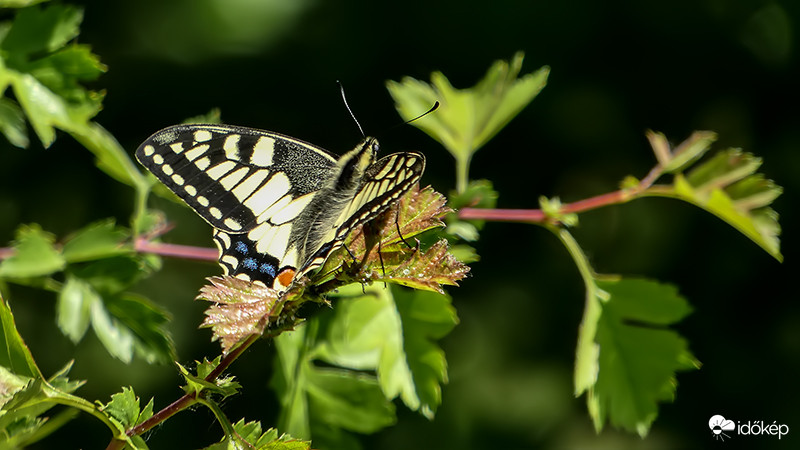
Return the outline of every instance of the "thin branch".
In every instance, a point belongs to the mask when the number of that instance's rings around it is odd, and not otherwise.
[[[624,203],[648,194],[650,189],[655,193],[661,191],[660,186],[652,186],[656,179],[662,175],[662,167],[658,164],[635,186],[607,193],[570,203],[563,204],[558,212],[562,214],[570,214],[583,212],[611,205]],[[541,209],[497,209],[463,208],[458,213],[458,218],[463,219],[532,223],[545,223],[553,219]]]
[[[144,238],[136,239],[134,248],[137,252],[157,254],[157,255],[187,259],[210,261],[217,261],[219,254],[218,250],[211,248],[191,246],[158,242],[152,242]]]

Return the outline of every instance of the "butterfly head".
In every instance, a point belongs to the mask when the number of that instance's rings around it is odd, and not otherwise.
[[[340,182],[345,180],[355,182],[356,185],[361,179],[366,171],[376,160],[379,149],[379,145],[377,139],[373,137],[367,137],[357,146],[352,150],[343,155],[338,162],[341,168],[340,174]]]

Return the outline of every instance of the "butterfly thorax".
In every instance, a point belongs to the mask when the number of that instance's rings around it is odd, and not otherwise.
[[[297,261],[301,263],[301,270],[309,265],[320,251],[326,253],[330,250],[324,243],[335,245],[346,236],[336,236],[340,224],[336,219],[340,217],[347,207],[352,204],[352,200],[364,182],[366,170],[374,163],[378,148],[377,139],[368,137],[352,150],[341,157],[337,162],[337,175],[331,177],[305,210],[299,215],[295,221],[299,226],[295,227],[289,244],[294,246],[298,253]]]

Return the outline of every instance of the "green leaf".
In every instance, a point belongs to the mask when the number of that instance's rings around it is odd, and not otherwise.
[[[181,123],[185,124],[217,124],[221,123],[221,113],[219,108],[213,108],[207,112],[207,113],[195,116],[190,117],[186,119]]]
[[[124,429],[128,429],[144,421],[152,415],[152,398],[144,410],[140,409],[140,400],[131,387],[123,387],[121,393],[116,393],[111,395],[111,401],[101,407],[102,410],[121,424]]]
[[[310,442],[292,438],[292,437],[286,434],[279,436],[276,428],[271,428],[262,433],[262,428],[260,422],[255,421],[251,422],[246,422],[242,419],[233,425],[233,433],[227,436],[220,442],[209,447],[205,450],[226,450],[242,448],[246,448],[258,450],[308,450],[312,447]]]
[[[401,396],[406,405],[413,409],[414,397],[418,399],[421,413],[431,419],[441,401],[441,384],[447,383],[447,366],[444,352],[435,342],[450,333],[458,322],[455,310],[448,296],[431,292],[396,289],[393,290],[398,311],[402,319],[405,357],[413,377],[413,386],[408,385],[408,380],[402,380],[403,372],[392,372],[392,375],[400,375],[399,379],[381,379],[385,392],[389,393],[387,385],[403,386]],[[396,365],[390,363],[390,368]]]
[[[710,212],[728,223],[760,246],[777,260],[782,261],[779,238],[780,230],[777,213],[768,206],[782,193],[782,188],[760,174],[755,173],[761,164],[761,159],[737,149],[729,149],[717,154],[709,160],[696,167],[687,175],[677,174],[673,187],[659,190],[657,195],[677,198],[694,204]]]
[[[29,140],[23,112],[17,103],[5,98],[0,98],[0,131],[12,145],[21,148],[27,148],[29,144]]]
[[[71,381],[65,378],[71,367],[71,362],[58,372],[48,381],[44,380],[35,365],[29,351],[25,346],[14,327],[13,318],[4,300],[0,299],[0,320],[4,329],[4,342],[0,343],[6,351],[0,354],[0,428],[2,435],[1,448],[23,448],[45,437],[62,426],[77,415],[78,409],[68,409],[52,417],[39,417],[57,404],[93,409],[89,402],[69,394],[84,383],[79,381]],[[17,362],[21,357],[29,361]]]
[[[94,122],[90,122],[68,130],[75,139],[95,155],[97,166],[111,177],[123,183],[141,190],[149,189],[151,178],[145,177],[131,159],[129,155],[113,135],[106,130],[100,125]]]
[[[184,377],[187,383],[183,388],[186,393],[200,396],[205,390],[220,395],[224,398],[237,393],[241,386],[234,378],[229,376],[220,377],[210,381],[206,379],[219,364],[221,360],[221,356],[219,356],[210,362],[205,357],[202,363],[195,361],[197,364],[197,375],[192,374],[180,364],[176,363],[181,373]]]
[[[90,283],[94,289],[104,297],[109,297],[120,293],[147,275],[150,270],[143,256],[131,253],[91,261],[87,263],[71,265],[69,271]]]
[[[50,90],[29,73],[15,75],[10,79],[16,96],[44,147],[49,147],[55,140],[55,127],[69,131],[77,130],[84,126],[88,120],[99,111],[99,103],[71,105]]]
[[[0,342],[0,365],[8,370],[11,374],[31,378],[43,378],[36,364],[30,351],[17,330],[13,315],[7,303],[0,292],[0,326],[2,326],[2,334]]]
[[[20,8],[30,6],[36,4],[41,3],[49,0],[0,0],[0,7],[7,8]]]
[[[308,326],[302,325],[291,331],[282,333],[274,339],[276,350],[276,369],[270,383],[277,394],[281,407],[278,423],[279,429],[284,430],[294,436],[306,439],[311,438],[311,427],[306,392],[308,384],[305,376],[308,364],[304,350],[306,350],[305,341]]]
[[[457,190],[462,193],[467,187],[467,170],[472,154],[487,142],[529,103],[545,86],[550,69],[546,67],[518,78],[524,56],[519,51],[510,62],[497,61],[490,67],[483,79],[473,87],[463,90],[455,89],[441,72],[434,72],[431,76],[431,85],[406,76],[401,82],[387,81],[387,88],[395,101],[397,110],[405,120],[410,120],[430,108],[436,101],[440,103],[438,110],[410,123],[441,143],[457,160]]]
[[[58,296],[56,307],[56,318],[59,328],[73,343],[77,343],[82,339],[89,327],[91,316],[91,307],[94,302],[102,302],[101,298],[94,290],[89,283],[74,276],[68,276]]]
[[[434,72],[431,76],[431,85],[408,77],[399,82],[387,81],[387,87],[396,103],[397,110],[404,119],[410,120],[439,100],[440,108],[432,113],[411,123],[441,143],[458,158],[472,153],[483,145],[528,104],[546,84],[549,68],[545,67],[536,72],[518,78],[524,56],[519,51],[510,62],[497,61],[490,67],[483,79],[471,88],[460,90],[453,87],[441,72]]]
[[[62,255],[54,246],[55,239],[53,235],[42,230],[40,226],[34,224],[19,226],[14,244],[14,254],[0,263],[0,277],[11,278],[26,278],[44,276],[62,270],[65,266],[65,261]]]
[[[105,304],[110,314],[132,333],[134,340],[134,349],[137,355],[149,363],[167,363],[175,359],[175,351],[172,339],[166,327],[171,320],[170,314],[160,306],[137,294],[128,292],[108,297]]]
[[[658,403],[673,400],[677,383],[675,377],[675,372],[700,367],[689,350],[687,342],[675,332],[666,328],[684,318],[690,311],[689,305],[672,286],[642,279],[618,279],[595,279],[595,285],[588,288],[587,308],[591,307],[590,313],[585,315],[581,328],[576,366],[576,395],[587,391],[587,402],[595,427],[599,431],[608,420],[613,425],[645,436],[657,414]]]
[[[370,280],[389,282],[412,288],[444,294],[443,285],[457,286],[459,281],[466,277],[470,269],[453,255],[449,251],[449,242],[445,239],[440,239],[424,251],[418,249],[409,255],[401,252],[383,253],[382,259],[376,255],[370,255],[366,269],[371,271]]]
[[[83,13],[81,9],[73,6],[56,4],[52,4],[42,8],[28,8],[20,10],[17,14],[8,33],[0,46],[5,51],[26,55],[31,53],[50,52],[57,50],[79,34],[79,26],[83,17]]]
[[[90,307],[92,326],[98,338],[110,354],[123,362],[128,363],[132,360],[134,349],[134,336],[130,329],[124,326],[110,314],[102,302],[93,302]]]
[[[447,296],[430,292],[412,291],[401,289],[382,289],[373,286],[366,291],[369,295],[341,299],[336,306],[334,316],[329,326],[328,345],[319,356],[330,364],[362,370],[377,370],[380,385],[387,399],[392,399],[399,396],[410,409],[419,411],[431,419],[441,401],[441,384],[447,382],[446,363],[443,351],[434,343],[451,331],[458,320]],[[349,286],[339,290],[342,296],[359,294],[360,286]]]
[[[321,422],[327,426],[368,434],[394,424],[396,420],[394,405],[386,400],[377,380],[373,376],[343,370],[326,368],[313,368],[309,365],[305,373],[309,408],[312,415],[312,420]]]
[[[340,428],[369,434],[395,422],[394,405],[386,399],[375,377],[364,373],[341,369],[320,367],[313,362],[313,352],[303,351],[308,339],[319,338],[314,330],[307,336],[308,326],[303,326],[291,332],[281,334],[275,341],[278,352],[278,369],[273,378],[272,384],[278,393],[282,406],[279,427],[294,436],[310,438],[319,427]],[[310,327],[316,329],[318,325],[314,324]]]
[[[128,253],[132,251],[127,245],[127,241],[130,237],[128,232],[122,228],[116,227],[113,220],[105,220],[85,227],[65,242],[62,252],[66,261],[72,263],[88,261]]]
[[[674,173],[679,172],[692,164],[701,157],[709,150],[711,145],[717,138],[717,134],[710,131],[696,131],[686,140],[673,150],[671,150],[665,136],[661,133],[648,131],[647,136],[655,153],[664,173]]]

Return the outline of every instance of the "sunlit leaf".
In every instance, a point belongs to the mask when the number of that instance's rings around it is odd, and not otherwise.
[[[106,220],[85,227],[65,242],[62,252],[65,259],[70,263],[86,261],[113,256],[132,251],[124,245],[129,237],[129,233],[121,228],[115,226],[113,220]]]
[[[782,193],[782,188],[761,174],[755,173],[761,163],[760,159],[736,149],[730,149],[719,153],[709,160],[696,167],[687,175],[677,174],[671,191],[661,191],[658,195],[673,196],[694,204],[714,214],[744,234],[778,260],[782,260],[779,237],[780,229],[777,213],[768,206]]]
[[[286,434],[278,436],[278,432],[275,428],[271,428],[264,432],[259,421],[246,422],[242,419],[233,425],[233,434],[227,436],[220,442],[209,447],[205,450],[228,450],[232,448],[240,448],[240,446],[256,450],[311,450],[311,442],[293,438]]]
[[[115,419],[126,429],[130,428],[138,424],[152,416],[152,398],[144,409],[140,409],[140,400],[131,387],[123,387],[121,393],[116,393],[111,395],[111,400],[100,408]]]
[[[19,278],[26,278],[47,275],[62,270],[65,266],[65,261],[62,255],[54,246],[55,238],[52,234],[45,232],[37,224],[21,226],[17,231],[13,247],[15,252],[9,257],[0,262],[0,277]]]
[[[149,363],[167,363],[175,359],[175,349],[167,327],[171,319],[169,313],[161,307],[140,295],[128,292],[106,297],[105,302],[106,307],[116,320],[131,332],[134,338],[134,348],[136,355],[140,357]]]
[[[285,430],[293,436],[316,439],[315,429],[328,428],[370,433],[395,422],[394,405],[386,399],[375,377],[366,373],[342,368],[322,367],[314,363],[314,347],[325,342],[313,331],[318,329],[316,325],[312,325],[312,336],[307,335],[309,323],[290,332],[282,334],[275,339],[276,344],[279,370],[275,372],[272,383],[278,394],[282,407],[279,429]]]
[[[711,144],[717,139],[717,134],[710,131],[696,131],[687,139],[681,143],[678,147],[671,149],[666,137],[661,133],[650,131],[648,129],[647,136],[664,173],[673,173],[678,172],[689,166],[704,155],[710,148]]]
[[[643,279],[618,279],[596,279],[594,286],[588,286],[587,312],[582,323],[576,362],[576,396],[586,391],[589,411],[598,432],[608,420],[613,426],[646,435],[657,414],[659,403],[673,401],[677,384],[675,372],[700,367],[690,352],[686,341],[679,334],[666,327],[683,319],[690,311],[688,303],[679,295],[674,287]]]
[[[133,356],[135,339],[133,333],[110,314],[102,302],[93,302],[90,307],[91,313],[91,324],[98,338],[109,353],[116,358],[126,363],[130,362]]]
[[[377,370],[380,385],[388,400],[399,396],[410,409],[419,411],[431,419],[441,400],[441,384],[447,381],[446,363],[443,351],[434,342],[452,331],[458,320],[447,296],[433,293],[398,289],[382,289],[377,286],[368,287],[366,296],[361,294],[356,286],[340,290],[341,297],[335,304],[325,346],[319,356],[329,364],[363,370]],[[359,295],[353,299],[349,295]]]
[[[386,281],[417,289],[426,290],[439,293],[444,293],[441,286],[446,285],[457,286],[459,281],[466,277],[470,269],[453,255],[449,251],[449,244],[446,239],[441,239],[425,251],[419,250],[393,253],[384,255],[383,265],[381,265],[379,256],[370,256],[370,265],[366,268],[373,273],[369,278],[375,281]]]
[[[29,144],[29,140],[24,115],[21,109],[17,103],[6,98],[0,98],[0,131],[12,145],[21,148],[27,148]]]
[[[85,334],[90,324],[91,314],[91,305],[95,302],[102,302],[102,300],[90,284],[83,280],[74,276],[68,276],[58,296],[56,307],[56,320],[60,330],[74,343],[79,342]]]
[[[545,67],[536,72],[518,78],[524,55],[520,52],[515,55],[511,62],[497,61],[490,67],[483,79],[471,88],[460,90],[453,87],[441,72],[433,72],[430,84],[407,77],[400,82],[388,81],[387,86],[396,103],[396,108],[404,119],[409,120],[430,108],[437,101],[441,103],[439,109],[411,123],[441,143],[458,158],[470,155],[488,141],[536,96],[546,84],[549,68]]]
[[[13,315],[6,301],[0,293],[0,326],[2,326],[2,334],[0,337],[0,366],[5,367],[11,374],[31,378],[43,378],[36,364],[30,351],[24,342],[17,329]]]

